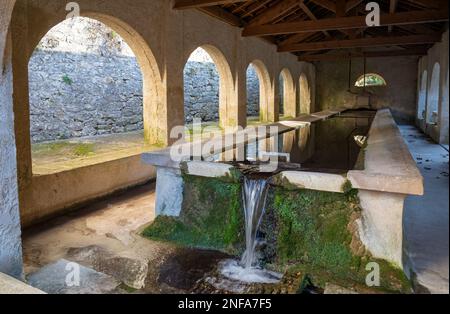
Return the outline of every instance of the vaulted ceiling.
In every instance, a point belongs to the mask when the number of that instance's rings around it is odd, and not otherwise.
[[[378,0],[381,10],[381,27],[368,27],[366,23],[366,4],[370,1],[354,0],[228,0],[219,1],[197,0],[175,0],[174,9],[179,10],[197,9],[234,26],[242,28],[242,37],[258,36],[278,46],[278,52],[290,52],[298,56],[300,61],[312,61],[331,60],[353,56],[361,56],[372,57],[381,56],[424,55],[433,44],[440,41],[448,21],[448,0]]]

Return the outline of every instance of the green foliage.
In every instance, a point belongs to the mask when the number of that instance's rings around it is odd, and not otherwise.
[[[62,78],[62,80],[65,84],[70,85],[74,84],[73,83],[73,81],[66,73]]]

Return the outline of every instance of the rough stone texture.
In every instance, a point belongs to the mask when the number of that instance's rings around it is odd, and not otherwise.
[[[34,53],[29,65],[31,135],[33,142],[38,142],[87,136],[91,136],[134,131],[143,129],[142,86],[142,77],[135,58],[115,56],[114,57],[91,54],[83,54],[60,52],[49,52],[40,50]]]
[[[168,168],[162,167],[157,167],[157,183],[156,188],[157,194],[156,205],[156,215],[179,216],[182,208],[183,198],[183,180],[181,176],[181,172],[177,169]]]
[[[11,45],[5,44],[7,40],[6,33],[7,26],[1,24],[5,21],[3,11],[0,16],[0,52],[4,54],[3,58],[0,63],[0,153],[0,271],[17,278],[22,278],[22,257],[21,234],[19,211],[17,177],[16,157],[14,127],[14,121],[12,99],[12,79],[11,56]]]
[[[54,263],[46,266],[29,276],[29,282],[32,286],[37,288],[50,294],[105,294],[113,292],[120,284],[120,282],[112,277],[75,263],[62,259]],[[66,282],[66,277],[77,265],[79,268],[80,282],[80,286],[69,286]]]
[[[62,22],[48,32],[40,42],[29,63],[29,76],[31,131],[32,142],[38,142],[69,138],[127,132],[143,129],[143,81],[140,67],[130,47],[112,30],[100,22],[85,17]],[[219,89],[220,79],[216,66],[212,60],[200,61],[188,61],[184,69],[184,87],[185,121],[190,124],[195,117],[205,122],[219,121]],[[249,116],[259,116],[259,82],[254,68],[250,66],[247,72],[247,99]]]
[[[44,292],[38,289],[32,287],[23,282],[2,273],[0,273],[0,293],[1,295],[8,294],[45,294]]]
[[[86,263],[98,271],[109,275],[121,281],[128,286],[136,289],[140,289],[144,287],[148,271],[148,266],[147,261],[133,257],[122,256],[116,255],[98,246],[90,246],[81,248],[71,249],[67,252],[69,256],[78,262],[82,263]]]
[[[417,63],[417,57],[395,57],[393,58],[371,58],[367,59],[367,65],[366,73],[376,73],[382,76],[387,82],[387,86],[366,88],[366,90],[372,94],[370,98],[370,103],[373,109],[390,108],[398,122],[405,123],[413,123],[415,117],[416,107]],[[351,78],[350,84],[352,92],[348,92],[348,61],[343,61],[321,62],[316,64],[317,68],[317,105],[320,110],[331,108],[344,106],[348,108],[354,107],[363,103],[367,104],[368,100],[366,96],[362,95],[362,88],[358,88],[354,86],[355,82],[364,72],[364,68],[362,59],[353,60]]]

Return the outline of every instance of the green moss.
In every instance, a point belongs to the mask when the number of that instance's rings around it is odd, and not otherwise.
[[[73,83],[73,81],[66,73],[62,78],[62,80],[65,84],[70,85],[74,84]]]
[[[84,144],[79,144],[76,146],[75,146],[73,150],[75,156],[82,157],[88,156],[94,154],[94,145],[89,143],[82,143]]]
[[[144,231],[143,235],[149,238],[174,242],[178,244],[190,247],[196,247],[220,250],[232,254],[239,254],[242,250],[244,223],[243,214],[241,208],[241,189],[239,183],[231,183],[218,179],[196,177],[184,175],[184,191],[183,210],[181,216],[176,218],[160,216]]]
[[[290,190],[279,187],[272,187],[268,200],[267,209],[262,222],[260,232],[265,237],[266,245],[262,252],[265,257],[264,261],[267,268],[286,273],[286,277],[300,275],[309,277],[315,286],[324,288],[327,282],[347,287],[356,287],[361,291],[365,289],[369,292],[411,292],[411,286],[403,271],[384,261],[375,259],[369,255],[352,251],[354,236],[351,226],[361,210],[357,192],[347,183],[344,189],[346,193],[333,193],[300,189]],[[238,181],[195,177],[184,174],[184,192],[183,209],[180,217],[158,217],[152,225],[144,231],[144,236],[158,240],[170,241],[183,246],[214,249],[240,256],[244,248],[244,219],[241,204],[241,186]],[[374,289],[365,286],[365,279],[369,273],[365,268],[369,262],[376,262],[380,265],[381,277],[381,287]]]
[[[287,265],[295,272],[299,271],[309,275],[317,281],[316,285],[322,285],[328,282],[343,283],[353,282],[360,285],[364,285],[367,272],[364,267],[370,262],[376,262],[380,265],[382,280],[380,290],[387,291],[398,291],[407,292],[410,288],[410,284],[401,270],[386,262],[374,259],[369,256],[356,256],[351,249],[352,234],[348,228],[354,212],[360,211],[358,199],[355,190],[350,190],[345,194],[305,190],[291,191],[279,188],[275,188],[272,208],[277,224],[274,232],[277,236],[276,241],[276,257],[272,265],[281,270]]]

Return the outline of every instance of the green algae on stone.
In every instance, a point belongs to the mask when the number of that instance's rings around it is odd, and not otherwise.
[[[147,228],[142,234],[149,238],[174,242],[184,246],[219,250],[232,254],[240,254],[243,248],[244,230],[244,219],[241,207],[241,184],[225,182],[221,179],[196,177],[192,176],[184,175],[183,209],[180,217],[170,217],[160,216],[155,219],[154,223]]]
[[[272,260],[268,261],[271,268],[288,272],[300,272],[309,276],[315,280],[315,284],[323,287],[328,282],[361,285],[365,285],[365,279],[369,272],[365,268],[369,262],[376,262],[380,265],[381,285],[377,290],[391,292],[410,292],[410,284],[403,271],[384,261],[371,258],[369,254],[359,255],[354,252],[351,245],[355,236],[350,227],[361,210],[355,189],[344,194],[318,191],[304,190],[291,191],[277,187],[273,189],[272,199],[270,203],[261,229],[266,236],[266,241],[275,247],[271,249]]]

